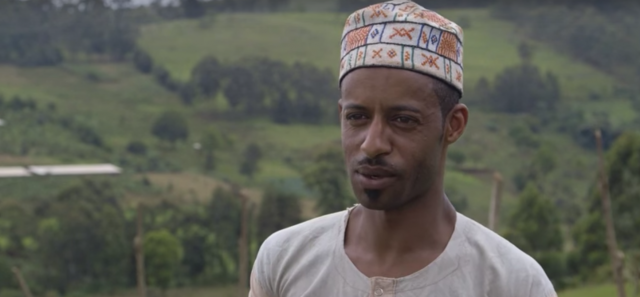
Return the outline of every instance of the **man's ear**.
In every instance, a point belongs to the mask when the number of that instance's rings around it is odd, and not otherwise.
[[[468,120],[468,108],[463,104],[459,103],[452,109],[445,123],[446,125],[445,133],[444,137],[446,144],[453,144],[461,137],[465,130]]]

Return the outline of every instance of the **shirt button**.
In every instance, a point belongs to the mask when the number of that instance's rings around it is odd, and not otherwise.
[[[379,288],[375,290],[374,294],[377,296],[382,296],[384,292],[383,289]]]

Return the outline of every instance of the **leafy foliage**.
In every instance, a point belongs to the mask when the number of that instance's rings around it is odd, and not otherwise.
[[[492,109],[502,112],[515,113],[536,113],[553,111],[560,99],[560,86],[557,78],[553,73],[548,73],[543,76],[537,67],[531,64],[525,63],[521,65],[508,68],[496,76],[493,86],[489,93],[481,96],[488,99]],[[484,80],[476,89],[486,89]]]
[[[156,121],[153,126],[152,131],[153,135],[157,137],[162,140],[166,141],[173,144],[178,141],[182,140],[186,140],[189,134],[187,121],[181,114],[175,111],[165,111]]]
[[[339,149],[332,148],[320,153],[315,159],[313,165],[303,173],[303,179],[307,187],[315,191],[318,195],[318,203],[317,201],[318,212],[322,214],[327,214],[343,210],[352,205],[355,201],[350,193],[350,189],[347,183],[347,176],[344,167],[343,155]]]
[[[221,89],[234,115],[259,116],[270,116],[275,122],[283,124],[298,123],[305,123],[316,124],[328,119],[335,112],[329,106],[333,107],[338,94],[331,71],[319,69],[309,64],[299,63],[288,65],[282,62],[262,58],[250,59],[241,63],[223,65],[215,58],[207,56],[194,67],[189,84],[193,85],[205,98],[215,97]],[[167,73],[158,73],[158,81],[165,84],[172,81]]]
[[[300,216],[301,212],[300,202],[301,198],[295,195],[278,190],[274,188],[269,188],[265,192],[264,196],[258,217],[258,241],[262,242],[273,233],[299,223],[302,221]]]
[[[637,70],[640,65],[635,55],[640,49],[640,42],[627,38],[633,34],[631,30],[639,24],[635,16],[640,9],[639,5],[632,1],[609,1],[605,2],[591,1],[547,1],[543,3],[538,3],[534,6],[513,2],[503,3],[495,8],[495,14],[501,17],[516,22],[522,25],[529,36],[546,42],[560,50],[565,51],[578,58],[599,68],[615,73],[632,83],[632,78],[637,78]],[[610,48],[609,44],[625,44],[624,47]],[[556,20],[551,23],[547,20]]]
[[[258,171],[259,167],[258,166],[259,161],[262,159],[263,155],[262,150],[259,145],[255,143],[250,143],[246,148],[243,155],[244,157],[240,167],[240,173],[250,178],[252,178],[254,174]]]
[[[41,219],[38,225],[38,242],[41,249],[38,253],[41,263],[45,268],[42,282],[46,287],[56,288],[59,293],[64,294],[70,289],[79,287],[99,289],[115,288],[124,286],[127,282],[126,275],[128,260],[131,255],[130,241],[127,239],[124,218],[110,184],[87,181],[82,184],[69,188],[58,195],[55,199],[43,202],[37,209],[35,214]]]
[[[516,208],[509,219],[509,231],[503,236],[525,252],[531,255],[538,261],[554,284],[559,290],[564,284],[564,280],[566,276],[565,260],[562,254],[563,240],[558,211],[550,199],[543,197],[533,183],[529,183],[525,188],[518,198],[518,204]]]
[[[182,247],[178,239],[166,230],[158,230],[150,232],[145,235],[144,242],[145,270],[147,275],[148,281],[150,285],[159,287],[164,291],[169,287],[174,279],[183,255]]]

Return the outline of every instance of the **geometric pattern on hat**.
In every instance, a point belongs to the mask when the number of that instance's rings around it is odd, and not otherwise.
[[[351,14],[346,20],[341,43],[340,68],[339,79],[340,83],[347,74],[355,69],[367,67],[389,67],[405,69],[429,75],[448,83],[463,94],[463,31],[461,27],[435,12],[425,8],[411,1],[401,0],[394,0],[373,5],[359,10]]]

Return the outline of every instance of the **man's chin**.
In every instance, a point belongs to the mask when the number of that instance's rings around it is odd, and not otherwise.
[[[361,192],[357,197],[359,204],[366,208],[371,210],[382,211],[391,210],[400,206],[395,203],[397,201],[392,201],[386,194],[384,190],[367,190]]]

